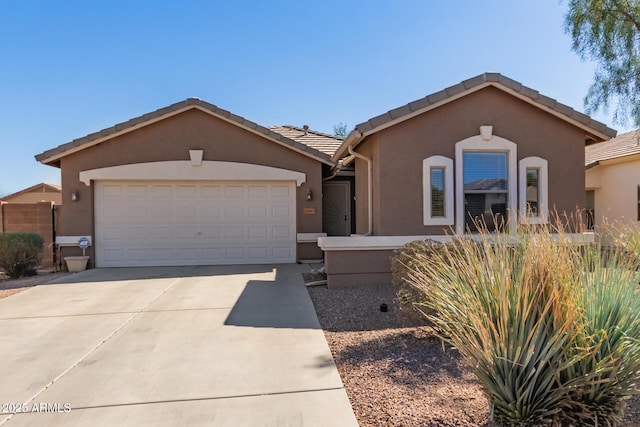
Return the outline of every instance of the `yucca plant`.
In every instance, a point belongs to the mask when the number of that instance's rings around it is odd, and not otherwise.
[[[583,247],[570,244],[567,233],[558,228],[553,235],[547,227],[529,225],[520,227],[516,236],[489,233],[483,226],[474,238],[453,236],[450,244],[424,243],[425,251],[412,250],[412,267],[407,268],[403,281],[422,295],[414,303],[435,325],[443,337],[455,347],[469,363],[485,390],[489,401],[492,418],[496,424],[514,426],[549,425],[616,425],[620,420],[625,400],[634,392],[640,369],[640,298],[636,292],[638,270],[629,257],[619,256],[617,251],[602,252],[599,244]]]

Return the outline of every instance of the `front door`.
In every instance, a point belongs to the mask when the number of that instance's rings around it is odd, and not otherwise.
[[[348,236],[351,234],[350,201],[350,183],[347,181],[332,181],[323,183],[323,228],[325,233],[329,236]]]

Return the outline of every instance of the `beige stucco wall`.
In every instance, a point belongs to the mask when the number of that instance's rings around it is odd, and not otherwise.
[[[430,156],[441,155],[455,160],[455,144],[463,139],[479,134],[480,125],[493,125],[493,134],[510,140],[517,144],[518,160],[530,156],[538,156],[548,160],[549,178],[549,210],[573,212],[585,203],[584,159],[585,131],[493,87],[487,87],[443,106],[376,133],[375,138],[369,137],[358,146],[356,151],[363,154],[370,153],[374,161],[374,235],[424,235],[443,234],[449,227],[423,225],[422,196],[422,160]],[[357,232],[363,230],[363,218],[366,222],[366,203],[362,202],[362,191],[366,186],[366,163],[359,160],[356,164],[357,190]]]
[[[586,190],[594,190],[595,208],[595,225],[600,226],[617,221],[632,224],[637,224],[637,211],[638,205],[637,192],[640,185],[640,159],[619,163],[597,166],[586,171]]]
[[[13,197],[7,199],[3,199],[3,202],[9,203],[30,204],[41,202],[52,202],[57,205],[62,204],[62,196],[60,192],[51,192],[49,191],[45,192],[37,191],[19,194]]]
[[[306,173],[306,182],[297,188],[297,233],[322,233],[322,208],[321,197],[316,197],[311,201],[305,200],[309,188],[316,195],[322,194],[322,164],[317,161],[246,130],[198,110],[189,110],[182,113],[67,156],[61,159],[63,200],[70,200],[70,193],[76,190],[79,194],[79,201],[66,203],[61,233],[65,235],[94,235],[93,212],[93,189],[78,180],[81,171],[127,164],[177,160],[189,160],[189,149],[200,149],[204,151],[203,160],[237,162],[269,166]],[[303,251],[306,257],[322,257],[319,249],[312,251],[305,247]],[[315,208],[315,215],[303,215],[304,208]]]

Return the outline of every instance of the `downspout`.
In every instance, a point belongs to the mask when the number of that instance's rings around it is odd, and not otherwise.
[[[340,169],[340,167],[339,166],[335,166],[332,172],[329,176],[322,178],[322,181],[328,181],[336,177]]]
[[[371,236],[373,229],[373,221],[372,184],[372,160],[364,155],[354,152],[352,146],[349,144],[348,149],[349,154],[354,157],[362,160],[366,162],[368,167],[368,231],[363,236]]]

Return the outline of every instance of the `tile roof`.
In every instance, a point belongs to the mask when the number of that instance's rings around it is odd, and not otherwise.
[[[610,140],[590,145],[585,148],[585,164],[587,168],[595,166],[601,161],[613,159],[633,155],[640,154],[640,129],[621,134],[617,137]]]
[[[197,98],[189,98],[185,100],[104,129],[77,139],[44,152],[35,156],[36,160],[42,163],[55,165],[57,160],[67,155],[128,132],[194,108],[199,109],[222,119],[237,125],[282,145],[287,146],[303,154],[330,165],[334,165],[329,155],[315,148],[295,140],[291,139],[249,120]]]
[[[39,193],[40,192],[50,192],[57,193],[61,192],[61,186],[57,184],[47,183],[40,183],[11,194],[5,196],[1,198],[0,197],[0,201],[4,201],[22,194],[32,192],[36,192],[37,189]]]
[[[339,148],[334,156],[334,160],[346,154],[348,144],[354,146],[366,136],[389,126],[420,114],[488,86],[492,86],[505,91],[574,124],[603,139],[615,137],[617,131],[594,119],[554,99],[541,94],[537,91],[498,73],[484,73],[442,90],[372,118],[367,121],[357,125],[347,137],[344,144]]]
[[[270,126],[269,129],[282,135],[288,138],[316,149],[332,157],[344,140],[343,138],[333,135],[327,134],[312,130],[289,125],[279,125],[277,126]]]

